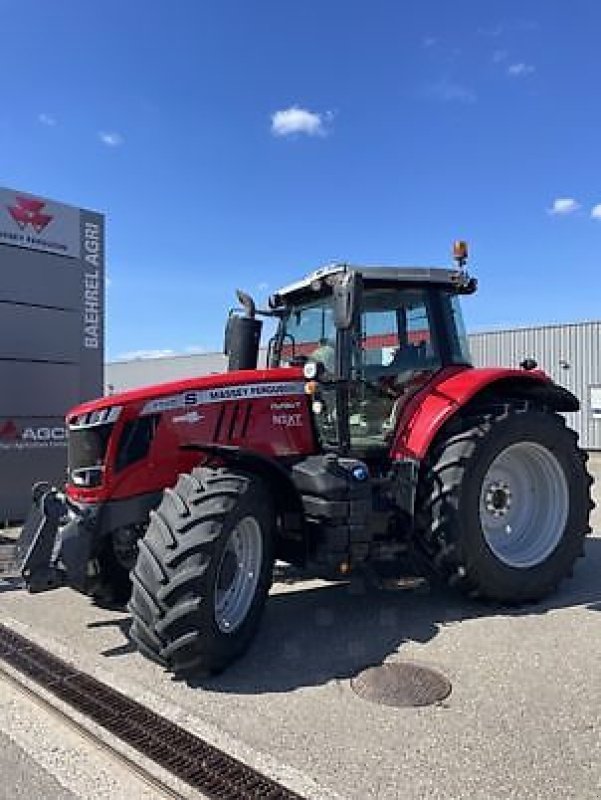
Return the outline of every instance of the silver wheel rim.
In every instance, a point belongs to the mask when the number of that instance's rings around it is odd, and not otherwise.
[[[263,558],[263,547],[261,529],[255,518],[249,516],[240,520],[230,533],[216,575],[214,597],[214,615],[218,628],[224,633],[232,633],[242,624],[246,617],[256,592]]]
[[[533,442],[522,442],[509,446],[498,455],[490,465],[484,479],[480,495],[480,523],[486,543],[495,556],[510,567],[525,569],[534,567],[545,561],[557,547],[562,538],[568,517],[569,505],[569,494],[567,481],[563,470],[556,456],[545,447]]]

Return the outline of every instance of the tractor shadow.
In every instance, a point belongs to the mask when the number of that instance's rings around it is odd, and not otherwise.
[[[373,590],[360,595],[351,592],[348,585],[330,584],[304,588],[277,585],[270,596],[259,633],[247,653],[219,676],[187,681],[189,686],[219,693],[254,694],[286,692],[304,687],[317,686],[338,679],[349,679],[366,667],[379,664],[408,642],[426,643],[434,638],[445,625],[465,620],[498,616],[517,617],[543,614],[556,609],[582,606],[601,612],[601,538],[588,539],[585,558],[579,561],[573,578],[564,582],[557,593],[543,602],[515,607],[472,601],[448,589],[433,587],[429,592],[405,590]]]
[[[131,626],[131,617],[128,615],[118,619],[104,620],[98,620],[87,624],[87,629],[117,628],[124,638],[124,643],[101,651],[100,655],[109,658],[124,656],[137,652],[136,646],[129,636],[129,630]],[[124,611],[123,607],[116,606],[113,608],[107,610]]]

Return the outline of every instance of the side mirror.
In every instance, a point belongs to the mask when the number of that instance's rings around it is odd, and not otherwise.
[[[362,280],[360,275],[354,272],[345,272],[335,284],[333,288],[333,303],[334,321],[336,328],[346,330],[353,327],[361,307],[362,285]]]

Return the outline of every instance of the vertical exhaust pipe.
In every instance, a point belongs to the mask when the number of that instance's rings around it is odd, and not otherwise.
[[[262,321],[256,318],[256,308],[254,300],[247,294],[237,289],[237,297],[244,311],[244,315],[231,314],[226,327],[224,353],[228,356],[228,371],[241,370],[252,370],[257,368],[262,325]]]

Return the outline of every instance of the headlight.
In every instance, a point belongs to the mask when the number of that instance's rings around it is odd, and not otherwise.
[[[312,361],[307,361],[303,367],[303,372],[305,379],[309,380],[313,380],[317,378],[318,370],[318,366],[316,362]]]

